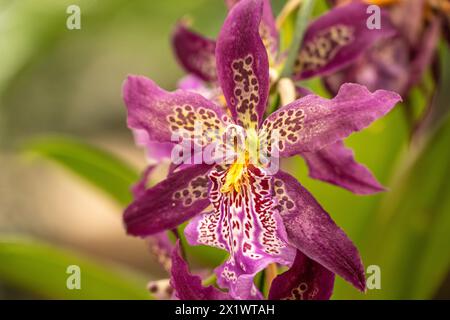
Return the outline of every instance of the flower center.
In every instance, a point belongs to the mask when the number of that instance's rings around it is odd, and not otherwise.
[[[255,129],[246,130],[244,148],[235,147],[235,151],[238,153],[237,157],[235,161],[228,169],[224,184],[220,190],[222,193],[226,193],[234,191],[239,193],[241,187],[242,179],[245,174],[246,170],[245,170],[249,164],[257,165],[259,163],[258,158],[259,147],[258,146],[259,140],[258,135]]]
[[[243,175],[246,164],[241,161],[238,160],[232,164],[228,170],[225,180],[225,182],[221,188],[220,190],[223,194],[224,193],[232,192],[233,190],[239,193],[241,186],[241,179]]]

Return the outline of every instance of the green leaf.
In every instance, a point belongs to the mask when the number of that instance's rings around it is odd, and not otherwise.
[[[152,299],[146,288],[146,278],[113,266],[94,262],[73,252],[34,240],[30,240],[15,238],[4,238],[0,239],[0,281],[23,289],[44,298],[59,299]],[[80,269],[80,289],[68,290],[66,282],[71,273],[67,273],[67,267],[76,264]]]
[[[26,145],[25,150],[28,154],[32,154],[44,157],[56,162],[91,183],[111,196],[122,205],[126,205],[132,200],[130,188],[139,178],[137,171],[110,153],[88,144],[72,138],[57,136],[49,136],[37,139]]]

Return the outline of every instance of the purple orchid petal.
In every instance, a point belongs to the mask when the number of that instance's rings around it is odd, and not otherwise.
[[[232,299],[227,293],[223,292],[212,286],[204,287],[201,282],[201,277],[193,275],[189,272],[189,268],[186,262],[182,257],[180,251],[180,245],[178,240],[175,249],[173,250],[172,257],[171,279],[170,281],[171,285],[175,290],[175,296],[181,300],[230,300]]]
[[[296,258],[292,266],[289,270],[278,276],[274,279],[271,285],[268,298],[271,300],[329,300],[333,291],[335,276],[333,273],[318,263],[304,255],[301,251],[297,250]]]
[[[230,121],[222,108],[198,94],[187,91],[179,90],[172,92],[167,92],[160,88],[150,79],[140,76],[129,76],[124,85],[123,91],[125,101],[128,111],[128,126],[132,129],[144,130],[147,132],[149,141],[166,143],[172,142],[174,135],[182,135],[184,139],[193,141],[197,144],[204,145],[209,142],[225,127],[225,122]],[[199,132],[194,131],[196,122],[200,124]]]
[[[328,146],[321,150],[309,153],[301,153],[309,168],[309,177],[321,180],[344,188],[356,194],[365,195],[385,191],[385,188],[378,182],[369,169],[355,161],[353,151],[345,147],[342,140]]]
[[[343,278],[348,281],[361,291],[365,291],[365,275],[364,270],[358,250],[345,234],[334,222],[309,192],[293,177],[286,173],[280,171],[275,175],[274,184],[274,193],[278,200],[277,208],[280,212],[285,225],[290,242],[310,258],[319,263],[329,270],[339,275]]]
[[[262,40],[267,50],[269,57],[270,62],[273,63],[276,61],[278,53],[279,45],[279,33],[276,26],[276,23],[271,4],[269,0],[263,0],[263,9],[262,18],[261,22],[259,26],[259,32]],[[241,0],[228,0],[226,2],[229,9],[230,9]]]
[[[166,179],[153,187],[148,189],[125,210],[124,217],[125,224],[128,234],[144,237],[150,235],[173,228],[204,210],[210,203],[208,196],[208,178],[205,176],[211,167],[207,165],[195,165],[173,173]]]
[[[345,138],[353,132],[361,130],[390,111],[397,102],[401,100],[400,96],[393,92],[381,90],[371,93],[363,86],[356,84],[344,84],[335,98],[330,100],[311,94],[299,99],[271,114],[264,122],[260,133],[261,141],[265,144],[269,145],[273,143],[278,149],[282,158],[305,152],[314,152]],[[274,137],[274,129],[277,134],[278,142],[277,144]]]
[[[210,176],[212,183],[210,194],[211,201],[215,211],[195,217],[185,229],[185,234],[189,243],[195,245],[207,245],[226,250],[230,253],[229,259],[221,266],[216,269],[219,286],[229,289],[229,293],[236,299],[259,299],[263,297],[253,284],[253,277],[270,263],[290,264],[294,260],[295,250],[288,243],[282,220],[276,210],[272,210],[274,204],[272,199],[270,186],[271,177],[267,175],[261,170],[250,165],[243,174],[246,180],[241,182],[241,190],[227,193],[220,191],[225,184],[227,171],[211,171]]]
[[[243,0],[234,6],[226,19],[222,28],[217,42],[216,51],[218,79],[233,116],[237,123],[245,128],[257,128],[258,124],[262,121],[267,102],[269,87],[269,66],[267,53],[258,31],[262,15],[263,3],[259,0]]]
[[[215,53],[215,41],[204,37],[188,29],[184,23],[178,23],[173,34],[172,42],[175,53],[180,63],[188,72],[194,74],[205,81],[212,82],[217,81]]]
[[[310,24],[305,34],[304,39],[294,69],[294,78],[297,80],[308,78],[315,76],[329,74],[351,63],[367,49],[379,39],[389,37],[395,35],[395,30],[390,22],[388,13],[382,10],[381,17],[381,29],[374,29],[372,30],[367,27],[367,22],[369,15],[366,11],[368,6],[357,2],[333,9]]]

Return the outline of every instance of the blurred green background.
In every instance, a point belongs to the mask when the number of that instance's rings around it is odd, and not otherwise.
[[[169,0],[165,1],[129,0],[0,0],[0,298],[98,298],[151,298],[146,289],[146,281],[168,277],[148,253],[146,242],[126,236],[121,220],[121,211],[130,198],[128,188],[146,164],[144,152],[136,147],[126,124],[125,110],[121,96],[122,83],[128,73],[146,75],[166,89],[173,89],[183,72],[176,62],[170,47],[170,33],[177,20],[186,16],[192,18],[194,29],[215,38],[226,15],[225,5],[219,0]],[[304,184],[357,245],[366,265],[380,265],[382,288],[363,295],[338,278],[336,284],[334,299],[369,298],[408,299],[450,298],[450,123],[445,121],[428,135],[423,143],[412,145],[402,111],[399,107],[363,132],[354,135],[345,142],[355,150],[357,160],[367,165],[390,191],[381,195],[362,197],[330,185],[307,178],[306,164],[298,157],[285,161],[284,166]],[[66,267],[72,264],[80,265],[82,274],[82,290],[66,290]],[[81,9],[81,30],[68,30],[66,7],[76,3]],[[211,254],[207,259],[201,257],[202,250],[190,250],[198,268],[209,267],[221,259]],[[437,100],[448,109],[448,94],[444,89]],[[274,11],[278,13],[285,1],[273,1]],[[443,67],[448,85],[449,59]]]

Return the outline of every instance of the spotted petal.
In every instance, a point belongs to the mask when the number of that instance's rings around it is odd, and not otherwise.
[[[379,39],[389,37],[395,35],[395,30],[390,22],[388,13],[382,10],[380,17],[381,29],[369,29],[367,25],[371,13],[367,13],[367,5],[356,2],[351,3],[351,4],[333,9],[313,22],[308,28],[305,34],[304,40],[294,67],[294,78],[297,80],[308,78],[315,76],[328,74],[351,63],[359,56]]]
[[[292,266],[289,270],[278,276],[274,279],[270,288],[269,297],[270,300],[328,300],[332,295],[335,277],[333,273],[320,264],[309,258],[300,251],[297,250],[296,258]]]
[[[216,45],[214,40],[208,39],[199,34],[188,29],[184,22],[179,22],[176,27],[172,37],[172,44],[176,55],[180,63],[188,72],[193,74],[205,81],[213,82],[217,80],[215,53],[215,47]]]
[[[261,143],[278,148],[281,157],[288,157],[303,152],[314,152],[345,138],[353,132],[361,130],[369,125],[375,120],[381,117],[391,110],[397,102],[401,100],[400,96],[393,92],[381,90],[371,93],[363,86],[356,84],[344,84],[335,98],[330,100],[311,94],[299,99],[271,114],[264,122],[260,132]]]
[[[185,230],[186,237],[190,244],[207,245],[226,250],[230,253],[229,259],[221,266],[216,269],[218,277],[218,284],[223,287],[229,289],[230,294],[236,299],[252,299],[263,298],[252,282],[255,274],[271,263],[289,264],[294,260],[295,250],[288,245],[284,227],[278,212],[273,209],[273,203],[270,186],[271,177],[267,175],[261,170],[250,165],[246,170],[239,192],[233,191],[226,193],[220,192],[225,182],[227,171],[221,171],[213,170],[210,174],[211,184],[210,197],[215,211],[198,216],[192,220]]]
[[[205,209],[210,203],[208,196],[208,180],[206,175],[210,168],[208,165],[195,165],[173,173],[166,179],[153,187],[148,189],[136,199],[131,204],[125,211],[124,216],[125,225],[128,233],[132,235],[144,237],[155,233],[173,228]]]
[[[220,291],[212,286],[204,287],[201,282],[201,277],[193,275],[189,272],[189,268],[186,262],[182,257],[180,253],[180,245],[178,240],[172,254],[171,280],[170,281],[171,285],[175,290],[175,296],[181,300],[230,300],[231,298],[228,294]]]
[[[262,120],[267,101],[269,88],[269,66],[267,53],[258,31],[262,15],[263,4],[261,0],[243,0],[233,7],[225,21],[218,39],[216,49],[217,69],[219,81],[229,107],[233,116],[237,123],[245,128],[256,128]]]
[[[318,151],[307,153],[302,153],[302,157],[305,159],[309,169],[309,177],[321,180],[344,188],[356,194],[372,194],[386,190],[376,179],[367,167],[358,163],[354,158],[353,150],[346,148],[342,141],[339,141]]]
[[[204,145],[210,142],[217,137],[221,130],[225,127],[224,123],[228,121],[228,117],[222,108],[198,94],[191,92],[180,90],[173,92],[168,92],[160,88],[151,80],[142,76],[129,76],[124,85],[123,91],[124,97],[128,112],[128,126],[132,129],[144,130],[147,132],[149,141],[153,141],[165,143],[174,141],[174,137],[183,137],[186,141],[190,140],[200,145]],[[199,125],[197,132],[196,124]]]
[[[319,263],[329,270],[339,275],[361,290],[365,290],[365,277],[364,270],[358,250],[345,234],[334,222],[308,191],[293,177],[286,173],[280,171],[275,175],[274,184],[274,190],[278,203],[277,209],[279,210],[285,225],[290,242],[307,256]]]

